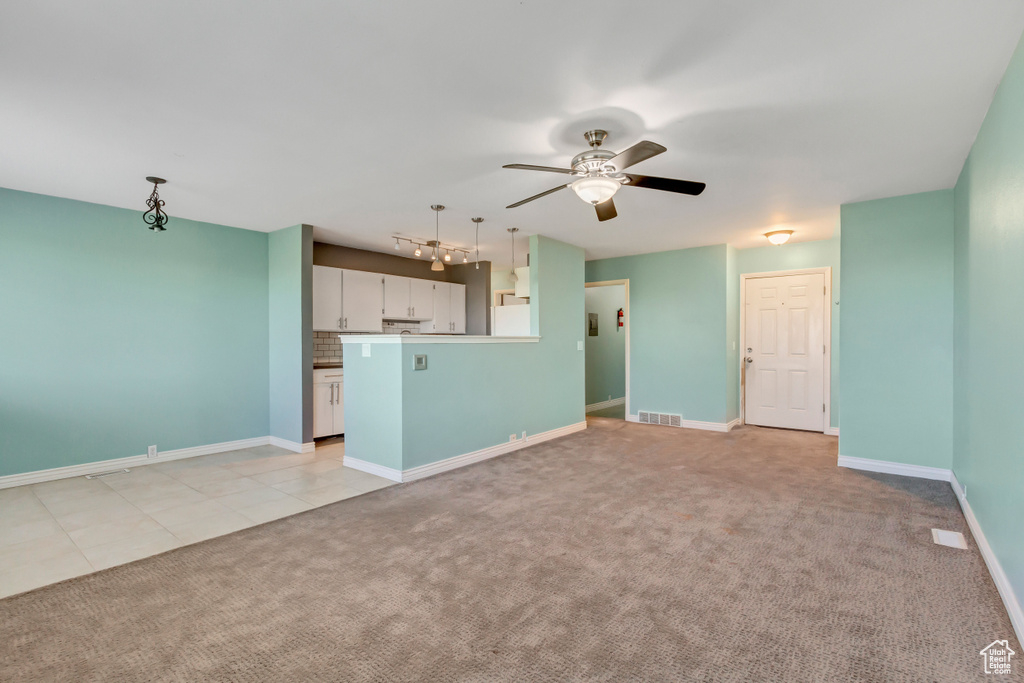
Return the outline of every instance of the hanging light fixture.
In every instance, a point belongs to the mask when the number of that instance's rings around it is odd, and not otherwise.
[[[162,208],[165,202],[159,198],[158,187],[160,185],[166,183],[166,180],[158,177],[146,177],[147,181],[153,183],[153,189],[151,194],[146,203],[149,208],[143,215],[144,221],[153,231],[158,232],[166,230],[165,226],[168,221],[168,216],[163,212]]]
[[[451,260],[451,256],[448,250],[446,248],[446,252],[444,257],[444,261],[448,264]]]
[[[397,251],[401,249],[401,246],[399,241],[398,238],[396,238],[394,248]]]
[[[422,255],[422,251],[419,244],[417,246],[414,252],[414,256],[418,258]]]
[[[792,230],[778,230],[769,232],[764,235],[767,238],[771,244],[780,246],[786,243],[790,238],[794,231]]]
[[[438,249],[440,245],[439,238],[439,213],[446,208],[442,205],[436,204],[431,206],[431,209],[435,211],[435,240],[427,244],[433,248],[431,257],[433,262],[431,266],[431,271],[444,271],[444,264],[438,258]]]
[[[507,231],[511,234],[512,238],[512,268],[510,274],[510,280],[513,282],[517,282],[519,278],[515,271],[515,241],[514,243],[515,234],[520,229],[513,227],[511,228],[507,228]]]
[[[479,269],[479,224],[485,220],[481,217],[474,217],[470,219],[475,223],[476,230],[475,243],[475,253],[476,269]],[[463,262],[468,262],[465,258]],[[467,258],[468,260],[468,253]]]

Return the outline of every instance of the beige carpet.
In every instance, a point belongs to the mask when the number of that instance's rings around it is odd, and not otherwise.
[[[17,681],[984,681],[979,650],[994,639],[1010,638],[1013,649],[1022,652],[978,551],[935,546],[929,534],[932,526],[969,533],[948,484],[853,472],[836,468],[836,439],[812,434],[745,428],[722,434],[597,419],[585,432],[412,484],[396,486],[186,548],[0,601],[0,679]]]

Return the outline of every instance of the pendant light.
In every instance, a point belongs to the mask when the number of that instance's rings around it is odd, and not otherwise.
[[[444,264],[438,259],[438,247],[440,246],[439,237],[439,213],[446,208],[442,205],[437,204],[431,205],[431,209],[435,211],[435,239],[432,244],[428,244],[433,247],[431,271],[444,271]]]
[[[474,217],[470,219],[475,223],[476,230],[475,245],[476,243],[475,252],[476,269],[479,269],[479,224],[485,220],[481,217]],[[464,262],[468,262],[468,255],[464,260]]]
[[[515,271],[515,234],[519,229],[515,227],[507,228],[507,231],[511,234],[512,240],[512,268],[510,274],[510,280],[513,282],[518,282],[518,276]]]
[[[145,177],[148,182],[153,183],[153,189],[150,196],[146,202],[148,209],[143,215],[144,222],[148,225],[151,230],[155,232],[166,231],[165,225],[168,221],[168,216],[163,212],[162,208],[165,202],[159,198],[158,187],[160,185],[166,183],[166,180],[158,177]]]

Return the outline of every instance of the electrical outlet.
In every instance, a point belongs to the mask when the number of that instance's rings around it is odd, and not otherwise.
[[[509,437],[509,441],[512,442],[513,442],[517,441],[518,437],[518,435],[516,434],[511,434]]]
[[[157,458],[158,453],[157,452],[157,445],[152,445],[148,447],[147,458]]]

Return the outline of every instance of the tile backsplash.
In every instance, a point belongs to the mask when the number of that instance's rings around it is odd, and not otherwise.
[[[337,332],[328,332],[314,331],[314,347],[313,351],[314,365],[333,364],[342,363],[342,345]]]

